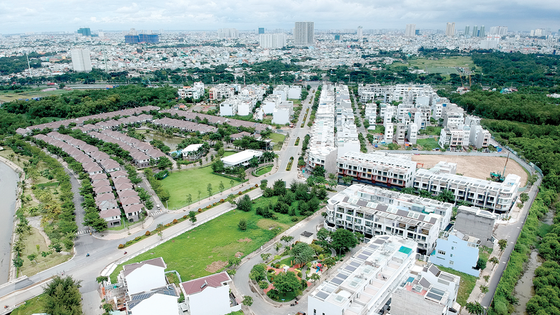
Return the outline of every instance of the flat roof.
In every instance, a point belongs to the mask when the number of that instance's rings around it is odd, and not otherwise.
[[[231,165],[235,165],[249,160],[255,156],[259,157],[263,154],[261,151],[251,150],[244,150],[246,151],[239,152],[235,154],[225,157],[221,159],[224,163],[225,164]]]

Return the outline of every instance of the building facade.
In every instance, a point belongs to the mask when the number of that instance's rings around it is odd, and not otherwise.
[[[314,45],[314,22],[295,22],[294,35],[294,45],[299,46],[310,46]]]

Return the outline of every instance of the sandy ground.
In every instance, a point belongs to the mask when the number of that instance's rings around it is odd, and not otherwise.
[[[457,164],[457,173],[467,176],[481,179],[485,179],[489,178],[491,172],[502,172],[506,161],[506,157],[463,156],[454,156],[432,155],[413,155],[411,160],[424,165],[419,165],[419,167],[428,169],[433,167],[440,161],[455,163]],[[521,187],[525,186],[527,179],[527,174],[524,170],[518,163],[511,159],[509,159],[505,174],[515,174],[521,177]]]

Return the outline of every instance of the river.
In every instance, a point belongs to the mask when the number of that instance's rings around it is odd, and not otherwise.
[[[533,249],[530,254],[529,259],[525,265],[524,272],[522,276],[517,283],[514,290],[514,296],[520,301],[515,307],[515,312],[512,314],[519,315],[523,315],[527,314],[526,309],[526,305],[530,299],[534,296],[533,280],[535,271],[539,266],[541,266],[544,260],[538,255],[538,249]],[[552,225],[555,212],[550,209],[546,216],[542,222],[546,224]]]
[[[18,174],[4,163],[0,162],[0,256],[0,284],[7,283],[11,261],[11,245],[10,247],[13,229],[13,217],[15,212],[17,189],[17,185],[19,178]]]

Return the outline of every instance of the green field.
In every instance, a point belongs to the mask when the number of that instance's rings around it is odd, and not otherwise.
[[[432,138],[428,138],[424,139],[418,139],[417,141],[417,145],[421,146],[423,150],[431,150],[435,148],[439,148],[439,145],[436,139]]]
[[[271,171],[272,169],[272,165],[268,165],[259,169],[255,172],[256,176],[260,176],[265,174]]]
[[[22,92],[4,91],[0,92],[0,101],[8,102],[20,99],[30,99],[36,97],[41,97],[64,94],[70,92],[66,90],[57,90],[53,91],[43,92],[39,89],[34,90]]]
[[[228,178],[213,174],[211,166],[201,168],[184,170],[173,172],[166,178],[161,181],[162,187],[169,192],[170,196],[168,203],[168,209],[178,209],[187,205],[187,195],[191,194],[193,203],[199,200],[199,196],[198,191],[200,191],[200,200],[209,197],[207,188],[210,183],[212,187],[212,195],[219,194],[219,185],[221,181],[226,189],[229,189],[231,186],[229,177]],[[240,182],[234,180],[234,186]]]
[[[448,75],[453,73],[458,74],[460,73],[453,67],[464,67],[470,69],[474,68],[474,63],[471,57],[461,56],[455,56],[453,57],[441,58],[436,60],[432,60],[424,58],[412,59],[408,59],[408,64],[398,63],[393,63],[392,66],[406,66],[413,67],[424,70],[429,73],[438,73]]]
[[[286,136],[283,134],[275,133],[271,133],[270,137],[274,145],[273,149],[276,150],[280,150],[284,141]]]
[[[29,315],[43,313],[43,305],[44,295],[39,295],[39,296],[26,301],[25,304],[22,305],[15,309],[10,313],[13,315]]]
[[[457,301],[460,305],[465,306],[467,302],[467,300],[475,286],[478,278],[474,276],[459,272],[453,269],[440,266],[436,266],[441,270],[461,277],[460,284],[457,296]]]
[[[157,257],[162,257],[168,266],[167,270],[177,270],[184,282],[189,280],[208,275],[223,269],[223,262],[226,262],[236,254],[241,252],[243,257],[254,251],[277,235],[275,230],[279,227],[283,231],[295,224],[288,215],[275,213],[279,220],[265,219],[255,214],[256,205],[263,205],[274,201],[278,197],[268,198],[257,198],[251,212],[245,212],[238,210],[234,210],[222,215],[155,248],[132,259],[124,264],[139,262]],[[111,275],[111,281],[116,284],[116,278],[123,265],[119,265]],[[241,231],[237,225],[241,219],[245,219],[247,223],[247,231]],[[213,263],[221,264],[222,268],[215,269],[212,273],[205,269]]]

